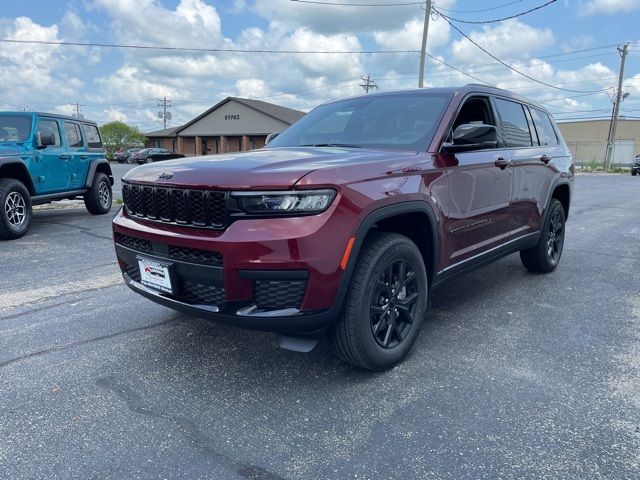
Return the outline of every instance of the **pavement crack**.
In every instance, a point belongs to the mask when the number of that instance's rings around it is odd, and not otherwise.
[[[129,410],[134,413],[166,421],[172,424],[199,450],[214,458],[227,468],[237,473],[240,477],[255,480],[285,480],[284,478],[256,465],[247,464],[235,460],[227,455],[220,452],[214,441],[201,430],[195,421],[154,408],[146,404],[141,397],[130,385],[113,375],[97,378],[96,385],[109,390],[122,400]]]
[[[88,344],[121,336],[171,324],[177,322],[178,318],[140,327],[125,330],[110,334],[79,341],[56,347],[41,350],[0,362],[0,368],[3,368],[13,364],[32,359],[38,357],[71,349]]]
[[[10,320],[24,316],[46,311],[69,303],[65,301],[66,302],[61,302],[29,310],[23,312],[5,316],[0,316],[0,321]],[[24,304],[20,306],[28,305],[29,304]]]
[[[92,229],[71,224],[61,222],[43,221],[36,222],[42,224],[56,225],[67,226],[65,227],[73,228],[79,230],[83,233],[95,238],[112,241],[113,240],[112,236],[106,236],[100,235],[93,233]]]

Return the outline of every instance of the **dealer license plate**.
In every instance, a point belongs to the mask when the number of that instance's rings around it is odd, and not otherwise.
[[[157,261],[141,257],[137,258],[139,267],[141,283],[146,286],[168,293],[174,293],[171,276],[171,265],[157,262]]]

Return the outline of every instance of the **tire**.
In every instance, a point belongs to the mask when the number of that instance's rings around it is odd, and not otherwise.
[[[4,178],[0,180],[0,239],[5,240],[16,239],[21,237],[26,234],[30,227],[32,218],[32,205],[29,191],[23,183],[15,179],[8,178]]]
[[[632,169],[631,174],[632,176],[636,176],[637,174],[637,172],[633,170]]]
[[[87,209],[92,215],[100,215],[108,213],[111,208],[113,199],[111,185],[110,181],[107,175],[101,172],[96,172],[92,185],[88,192],[84,196],[84,202]]]
[[[561,258],[564,243],[565,233],[565,224],[566,220],[563,206],[558,200],[552,199],[547,216],[544,221],[539,241],[535,247],[520,252],[521,261],[528,270],[538,273],[549,273],[555,270]]]
[[[336,356],[345,362],[367,370],[376,371],[388,369],[400,362],[408,353],[417,337],[426,313],[428,290],[428,280],[422,255],[414,243],[407,237],[392,233],[374,232],[366,241],[357,261],[346,300],[339,318],[327,333]],[[398,289],[399,278],[403,277],[404,266],[405,287]]]

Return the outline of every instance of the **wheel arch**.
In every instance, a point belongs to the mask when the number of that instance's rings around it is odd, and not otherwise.
[[[437,269],[438,247],[436,216],[433,209],[426,201],[407,201],[379,208],[368,214],[359,226],[349,260],[344,275],[340,290],[348,288],[353,271],[365,240],[371,232],[380,231],[402,234],[411,239],[418,247],[424,259],[428,277],[430,282],[434,280]]]
[[[558,182],[554,187],[551,195],[551,199],[557,199],[562,204],[565,215],[565,218],[568,218],[570,206],[571,196],[571,189],[568,182]]]
[[[24,184],[31,195],[35,195],[35,190],[32,179],[25,164],[22,162],[13,158],[0,158],[0,178],[12,178],[20,181]]]
[[[104,157],[99,159],[95,159],[91,161],[88,168],[87,175],[85,183],[85,188],[91,188],[94,180],[95,174],[98,172],[106,174],[109,179],[112,187],[114,183],[114,180],[111,168],[109,163]]]

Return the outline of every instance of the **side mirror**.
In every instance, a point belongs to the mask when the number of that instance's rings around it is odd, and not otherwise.
[[[443,145],[444,149],[451,153],[484,149],[497,148],[499,144],[499,137],[496,127],[492,125],[482,124],[462,124],[455,129],[452,136],[452,143],[447,143]]]
[[[37,148],[39,149],[43,149],[49,146],[55,145],[55,138],[53,133],[47,132],[39,132],[37,135],[38,139],[38,143]]]
[[[278,133],[271,133],[267,135],[265,141],[265,145],[266,145],[272,140],[278,136],[280,132],[276,132]]]

